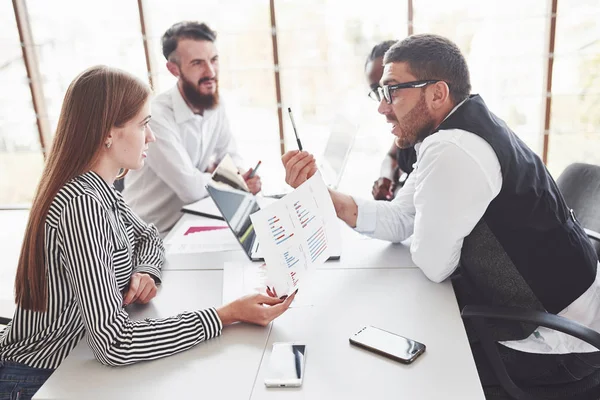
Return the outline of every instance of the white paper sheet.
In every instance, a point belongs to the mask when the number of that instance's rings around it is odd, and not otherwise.
[[[165,243],[165,250],[169,254],[200,253],[239,250],[241,249],[240,245],[224,221],[212,220],[210,221],[189,221],[180,226],[177,230]]]
[[[279,294],[290,294],[300,286],[300,281],[312,273],[317,265],[328,259],[331,254],[331,249],[340,247],[340,237],[339,226],[333,204],[327,188],[320,174],[318,173],[291,193],[274,203],[255,213],[251,217],[261,248],[261,253],[266,261],[268,278],[273,284]]]

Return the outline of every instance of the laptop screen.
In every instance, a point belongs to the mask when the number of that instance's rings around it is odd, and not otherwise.
[[[208,185],[207,190],[213,200],[246,253],[251,257],[256,235],[251,220],[250,215],[260,209],[255,198],[251,193],[229,188],[223,189]]]
[[[335,189],[338,185],[340,181],[350,152],[353,146],[356,132],[356,127],[344,118],[337,118],[331,128],[331,132],[324,151],[320,168],[326,183]]]

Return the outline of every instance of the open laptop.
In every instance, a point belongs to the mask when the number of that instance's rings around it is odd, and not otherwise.
[[[319,169],[326,184],[333,189],[337,189],[341,180],[351,151],[354,144],[357,127],[345,118],[338,117],[332,127],[330,135],[326,144],[322,159],[319,165]]]
[[[251,261],[264,261],[264,257],[260,253],[260,244],[251,220],[250,215],[259,210],[261,210],[256,197],[250,193],[230,188],[223,188],[208,185],[206,189],[219,210],[244,251]],[[335,260],[340,259],[341,249],[332,249],[332,254],[328,260]]]

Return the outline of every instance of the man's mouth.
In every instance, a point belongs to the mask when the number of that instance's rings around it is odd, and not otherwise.
[[[387,120],[387,123],[391,124],[392,127],[391,128],[392,131],[397,127],[398,123],[397,121]]]
[[[207,85],[207,86],[216,84],[216,79],[212,78],[214,79],[210,79],[202,80],[199,82],[199,85]]]

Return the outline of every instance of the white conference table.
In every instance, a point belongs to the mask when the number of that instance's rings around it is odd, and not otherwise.
[[[409,263],[391,261],[410,260],[407,245],[393,245],[349,235],[350,240],[344,242],[344,251],[355,254],[352,249],[361,246],[366,254],[360,267],[353,257],[344,257],[338,262],[327,262],[324,268],[317,270],[311,283],[312,306],[292,308],[266,328],[242,324],[226,327],[221,336],[174,356],[120,368],[105,367],[96,361],[85,340],[77,346],[36,395],[33,399],[155,399],[178,398],[273,399],[314,399],[337,398],[364,400],[366,396],[381,399],[485,399],[482,390],[452,288],[449,282],[434,284]],[[221,305],[223,274],[222,261],[231,261],[231,252],[227,252],[209,260],[205,254],[189,255],[191,265],[196,265],[198,269],[182,268],[169,256],[170,269],[163,272],[163,283],[156,298],[147,306],[134,305],[128,308],[132,318],[167,317],[181,311]],[[403,365],[350,345],[347,338],[364,325],[373,325],[425,343],[428,351],[411,365]],[[294,341],[307,343],[305,378],[302,387],[297,389],[267,389],[264,385],[265,366],[274,341]],[[383,257],[373,254],[382,250],[389,253]],[[208,269],[205,263],[214,263],[215,269]]]
[[[384,241],[369,238],[354,231],[345,224],[340,223],[340,229],[343,246],[340,260],[327,261],[319,269],[341,268],[345,269],[352,268],[416,268],[413,263],[408,250],[410,239],[402,243],[395,244]],[[249,259],[240,246],[238,250],[195,254],[172,254],[167,257],[167,262],[162,270],[176,270],[223,269],[224,262],[245,262]],[[196,222],[200,225],[214,223],[214,219],[184,213],[181,218],[165,238],[167,242],[185,223]]]

